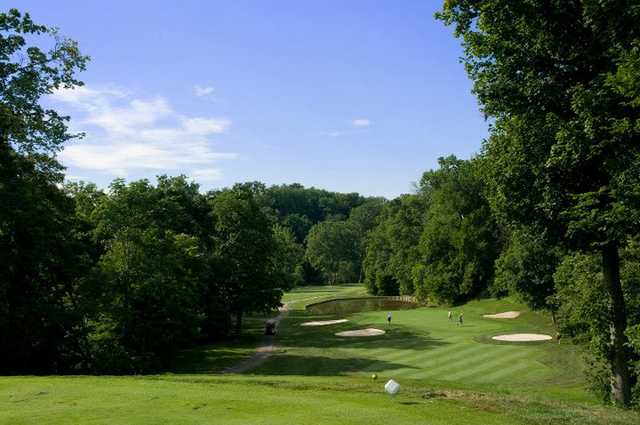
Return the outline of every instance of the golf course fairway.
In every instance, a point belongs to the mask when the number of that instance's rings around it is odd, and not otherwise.
[[[241,374],[220,374],[222,370],[252,355],[261,338],[260,331],[264,317],[250,319],[250,329],[242,338],[185,352],[173,371],[156,375],[134,376],[21,376],[0,378],[0,424],[7,424],[295,424],[454,424],[458,425],[523,424],[640,424],[639,414],[601,405],[585,388],[579,347],[564,340],[559,345],[556,340],[530,343],[491,341],[493,335],[516,333],[554,333],[550,319],[511,300],[486,299],[450,308],[422,307],[410,310],[357,312],[345,317],[348,322],[316,327],[300,326],[303,322],[344,319],[328,315],[314,315],[305,310],[306,304],[328,299],[365,296],[363,288],[355,285],[304,287],[284,295],[290,312],[280,324],[273,354],[256,368]],[[385,329],[384,335],[361,338],[340,338],[335,332],[364,328]],[[521,316],[512,320],[495,320],[481,316],[511,310],[522,311]],[[403,386],[399,394],[393,397],[383,393],[384,382],[392,378]],[[464,313],[463,325],[456,321],[460,313]],[[387,313],[393,315],[391,324],[386,323]],[[448,310],[453,312],[453,321],[447,318]]]

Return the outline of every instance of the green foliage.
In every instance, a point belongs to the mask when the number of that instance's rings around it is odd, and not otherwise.
[[[103,302],[99,311],[99,333],[89,335],[90,340],[103,351],[107,342],[126,349],[136,367],[135,371],[149,371],[168,365],[178,349],[188,344],[197,336],[200,317],[198,303],[203,284],[203,271],[206,267],[196,238],[189,236],[151,228],[144,231],[129,229],[118,232],[110,244],[110,248],[102,257],[99,264],[100,270],[99,276]],[[99,371],[114,372],[103,368],[99,362],[94,362]],[[99,353],[98,358],[104,361],[104,353]],[[124,369],[115,372],[130,372]]]
[[[83,84],[76,77],[76,73],[85,69],[88,57],[81,55],[76,42],[59,36],[56,29],[34,23],[29,14],[22,14],[14,8],[6,13],[0,13],[0,92],[0,142],[4,145],[9,144],[19,154],[26,157],[35,164],[37,171],[57,172],[61,169],[53,157],[61,148],[63,143],[75,137],[68,132],[66,123],[69,118],[59,114],[53,110],[44,108],[40,103],[41,97],[50,94],[57,89],[64,88],[69,89]],[[45,51],[36,44],[28,45],[28,43],[51,44],[50,48]]]
[[[297,243],[301,245],[306,249],[306,239],[312,227],[317,223],[328,220],[343,220],[350,216],[353,209],[365,203],[381,201],[374,198],[367,199],[355,193],[346,194],[327,191],[315,188],[306,188],[299,184],[266,186],[258,181],[234,185],[238,188],[245,188],[253,193],[257,202],[267,214],[271,216],[276,223],[289,229],[293,234]],[[323,283],[325,278],[322,271],[312,265],[308,259],[304,258],[298,267],[302,278],[301,284],[316,284]],[[354,264],[355,269],[360,270],[360,264]],[[366,220],[366,213],[363,212],[362,220]]]
[[[363,204],[357,207],[353,208],[347,221],[356,232],[358,236],[358,258],[355,266],[358,276],[358,282],[363,282],[364,266],[364,262],[366,255],[366,249],[371,230],[378,224],[378,220],[385,204],[385,199],[374,198],[367,201]]]
[[[76,346],[75,337],[82,324],[81,309],[74,298],[75,289],[91,264],[91,243],[79,233],[83,224],[74,218],[73,202],[49,180],[47,175],[35,169],[34,163],[22,157],[6,145],[0,145],[0,251],[0,344],[3,348],[0,352],[0,370],[12,373],[31,371],[67,370],[83,356]]]
[[[61,181],[60,168],[54,156],[64,142],[74,137],[68,133],[66,123],[68,118],[43,107],[40,102],[42,97],[59,88],[71,88],[82,84],[75,77],[76,72],[84,69],[87,58],[81,55],[75,42],[59,37],[53,29],[34,23],[28,15],[13,9],[6,13],[0,13],[0,347],[0,370],[11,373],[30,371],[67,370],[83,356],[77,346],[76,335],[82,327],[81,308],[74,302],[73,293],[87,267],[87,252],[91,251],[79,231],[80,225],[73,216],[73,203],[55,185]],[[47,52],[32,43],[51,44]]]
[[[385,204],[377,220],[377,226],[370,231],[366,240],[366,252],[363,264],[365,275],[365,283],[370,293],[380,295],[413,294],[414,290],[412,275],[412,270],[418,259],[418,244],[423,226],[426,206],[426,198],[422,195],[404,195]]]
[[[447,24],[455,26],[455,34],[462,39],[465,52],[463,60],[485,114],[495,119],[490,136],[484,147],[492,204],[501,221],[543,229],[553,242],[571,249],[600,251],[602,276],[606,283],[607,297],[612,304],[609,331],[614,342],[610,357],[613,400],[622,405],[629,405],[631,381],[626,335],[627,320],[619,275],[619,249],[640,227],[640,160],[639,127],[640,105],[637,101],[639,73],[637,69],[638,55],[640,9],[630,2],[555,2],[551,5],[535,1],[513,2],[506,0],[475,1],[458,0],[446,2],[438,17]]]
[[[315,188],[306,188],[298,183],[289,185],[276,185],[268,187],[263,186],[258,197],[258,202],[263,206],[273,211],[281,224],[291,228],[299,243],[303,243],[313,225],[328,219],[341,220],[347,218],[353,208],[363,204],[364,198],[356,193],[347,194],[332,192]]]
[[[200,300],[209,270],[204,245],[198,237],[208,220],[205,199],[199,194],[197,186],[186,182],[184,177],[170,178],[160,176],[156,188],[144,179],[127,185],[120,179],[112,184],[108,195],[99,195],[90,187],[73,187],[79,215],[91,217],[95,226],[94,237],[104,249],[96,268],[91,296],[98,298],[99,303],[91,317],[93,329],[87,337],[93,358],[92,367],[101,372],[125,372],[156,369],[167,365],[177,350],[191,342],[198,335],[201,318]]]
[[[359,246],[359,234],[351,223],[344,221],[333,221],[329,220],[316,224],[309,233],[307,241],[306,257],[312,265],[322,271],[330,284],[351,282],[357,280],[358,274]]]
[[[241,187],[236,187],[216,194],[211,201],[211,212],[214,223],[214,246],[213,255],[216,261],[216,284],[227,308],[236,318],[235,332],[239,333],[241,329],[241,322],[244,314],[251,311],[267,312],[280,305],[280,300],[283,290],[292,286],[290,282],[286,280],[293,272],[282,272],[273,257],[278,248],[277,240],[274,236],[270,219],[261,209],[252,192]]]
[[[303,275],[304,248],[301,244],[297,243],[293,232],[287,227],[280,225],[275,225],[273,229],[276,246],[274,264],[277,273],[283,273],[282,280],[286,285],[281,288],[285,291],[302,284],[304,276]]]
[[[554,310],[553,302],[550,298],[555,294],[553,275],[560,260],[561,254],[542,235],[533,233],[531,229],[519,228],[512,231],[507,245],[495,262],[495,280],[491,290],[496,295],[515,294],[531,308],[535,310],[541,309]]]
[[[499,249],[498,230],[485,197],[483,183],[477,170],[478,162],[459,160],[452,156],[439,159],[440,169],[425,173],[421,182],[421,190],[429,199],[429,204],[419,246],[420,261],[413,270],[417,296],[423,299],[431,298],[441,302],[459,302],[480,294],[491,285],[493,277],[493,264]]]
[[[605,400],[609,400],[611,396],[609,378],[611,371],[609,361],[613,351],[609,330],[613,307],[608,299],[606,287],[602,278],[601,266],[596,255],[575,254],[565,256],[559,264],[553,277],[557,293],[552,297],[552,301],[558,309],[557,314],[560,332],[564,335],[573,337],[576,341],[583,342],[590,348],[586,359],[592,366],[586,371],[593,390]],[[640,324],[640,276],[638,269],[640,262],[640,249],[637,241],[631,240],[622,252],[621,282],[627,309],[626,311],[629,323],[627,333],[634,337],[634,331]],[[630,341],[630,362],[637,365],[640,360],[640,348]]]

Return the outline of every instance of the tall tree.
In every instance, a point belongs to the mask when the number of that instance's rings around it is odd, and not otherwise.
[[[364,269],[363,265],[366,254],[366,246],[370,231],[377,225],[379,216],[385,204],[385,199],[374,198],[367,201],[363,204],[352,209],[347,221],[356,232],[358,237],[358,254],[359,258],[357,262],[357,266],[358,282],[362,282],[364,275]]]
[[[555,289],[553,276],[557,266],[561,259],[562,254],[558,248],[550,243],[542,234],[534,234],[528,229],[520,227],[512,230],[505,248],[496,260],[495,267],[495,281],[491,292],[497,295],[503,295],[507,293],[515,294],[532,309],[537,310],[542,309],[550,311],[555,321],[555,314],[556,306],[553,300]]]
[[[124,372],[155,369],[168,363],[178,349],[191,342],[197,335],[202,313],[200,303],[208,272],[206,243],[198,237],[209,221],[207,214],[200,211],[200,205],[208,208],[203,196],[199,194],[197,185],[188,184],[183,177],[160,177],[155,187],[145,179],[127,184],[121,180],[113,181],[107,196],[96,196],[86,189],[76,196],[80,210],[87,202],[86,197],[97,198],[92,212],[88,213],[95,224],[94,236],[104,250],[99,262],[93,296],[99,300],[99,309],[92,321],[95,325],[90,337],[95,369],[104,372]]]
[[[274,263],[275,273],[281,274],[281,280],[283,283],[282,290],[289,290],[295,286],[301,284],[303,280],[303,269],[304,249],[302,245],[296,242],[293,232],[287,227],[280,225],[275,225],[273,231],[276,244],[276,248],[274,252]]]
[[[369,292],[382,295],[413,294],[414,290],[412,271],[419,258],[418,246],[423,228],[427,199],[423,194],[404,195],[385,204],[377,220],[377,225],[369,232],[366,243],[366,251],[363,264],[365,275],[365,284]]]
[[[73,345],[74,327],[79,320],[70,306],[69,298],[72,294],[74,281],[78,278],[84,265],[81,255],[82,248],[74,233],[73,203],[55,186],[61,182],[60,166],[54,158],[63,143],[73,138],[65,125],[68,118],[42,106],[41,98],[60,88],[70,88],[81,85],[75,74],[84,69],[88,58],[81,55],[75,42],[59,36],[54,29],[34,23],[29,16],[13,9],[6,13],[0,13],[0,346],[0,367],[13,372],[62,370],[70,364],[64,360]],[[51,45],[47,51],[38,45]]]
[[[640,42],[640,10],[635,1],[595,1],[587,0],[543,2],[532,0],[516,2],[508,0],[452,0],[446,2],[439,16],[446,24],[455,25],[455,35],[463,39],[465,64],[484,112],[495,120],[485,151],[494,167],[490,177],[493,187],[493,204],[508,220],[538,227],[573,249],[598,252],[601,258],[602,277],[610,299],[608,359],[610,363],[612,399],[622,405],[629,405],[631,381],[626,330],[627,324],[626,307],[620,280],[619,248],[628,236],[640,229],[640,141],[640,117],[638,57]]]
[[[307,238],[307,246],[306,255],[312,265],[322,271],[328,280],[329,284],[352,281],[357,279],[357,271],[359,259],[359,243],[358,234],[351,224],[344,220],[334,221],[330,220],[316,224],[311,230]]]
[[[439,159],[439,169],[426,172],[421,181],[421,190],[429,200],[425,223],[419,245],[420,261],[414,269],[414,275],[417,295],[422,298],[430,298],[446,302],[459,302],[481,293],[489,287],[493,278],[494,263],[499,247],[497,227],[484,194],[484,184],[478,171],[479,162],[460,160],[451,156]]]
[[[287,274],[280,273],[280,268],[274,266],[275,256],[278,251],[278,242],[273,232],[273,224],[269,218],[261,209],[254,196],[253,192],[241,186],[237,186],[231,189],[217,193],[211,200],[215,242],[214,255],[219,259],[216,277],[220,293],[228,309],[235,318],[235,332],[240,333],[244,315],[249,312],[267,312],[280,305],[280,300],[284,289],[290,286],[291,282],[286,280]]]
[[[57,89],[71,89],[83,84],[77,79],[76,73],[85,69],[88,57],[81,54],[75,41],[58,36],[57,29],[34,23],[28,14],[21,14],[17,9],[12,9],[7,13],[0,13],[0,142],[3,146],[2,155],[8,155],[7,146],[18,154],[29,159],[39,171],[60,172],[60,167],[54,157],[64,143],[77,136],[69,133],[66,123],[70,118],[42,106],[40,101],[43,96],[51,94]],[[27,42],[53,44],[47,52],[35,44],[28,46]]]

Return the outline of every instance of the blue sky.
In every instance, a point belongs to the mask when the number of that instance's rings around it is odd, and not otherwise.
[[[50,101],[59,109],[71,115],[73,128],[88,133],[84,141],[71,143],[60,156],[70,178],[93,181],[104,187],[117,176],[130,180],[162,174],[191,176],[206,189],[225,186],[241,181],[259,180],[269,184],[298,183],[338,191],[390,197],[409,192],[425,170],[435,167],[438,156],[453,154],[466,159],[479,150],[488,128],[471,93],[471,85],[458,59],[462,50],[449,29],[432,17],[442,1],[256,1],[173,1],[149,0],[71,1],[3,1],[3,5],[30,12],[36,22],[57,26],[62,34],[76,40],[92,60],[82,78],[87,85],[81,90],[56,93]]]

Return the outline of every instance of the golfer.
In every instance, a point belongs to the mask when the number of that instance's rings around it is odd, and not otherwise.
[[[463,313],[460,313],[459,318],[459,323],[457,324],[462,325],[463,325],[463,321],[464,321],[463,317]]]
[[[391,325],[392,315],[389,313],[387,316],[388,325],[390,326]]]
[[[451,321],[452,319],[452,315],[453,317],[452,311],[449,311],[448,314],[448,320]]]

